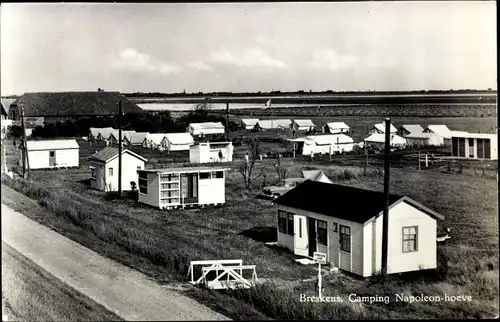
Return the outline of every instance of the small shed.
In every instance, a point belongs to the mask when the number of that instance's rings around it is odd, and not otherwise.
[[[169,151],[190,151],[190,146],[194,144],[194,139],[190,133],[166,133],[164,138],[162,140],[161,145]]]
[[[190,163],[196,164],[199,163],[229,162],[233,162],[233,152],[234,148],[231,142],[210,142],[206,143],[201,143],[194,145],[190,146]]]
[[[440,146],[444,145],[444,141],[443,137],[433,133],[412,133],[405,136],[407,143],[408,146],[415,146],[419,147],[432,146]]]
[[[187,128],[186,132],[191,134],[193,136],[216,135],[220,135],[225,133],[225,129],[224,125],[220,122],[205,122],[201,123],[190,123]]]
[[[278,245],[287,248],[299,256],[312,256],[314,252],[325,253],[330,266],[364,277],[368,277],[380,273],[382,264],[382,225],[385,200],[383,192],[373,191],[335,184],[307,180],[274,201],[277,206]],[[389,194],[389,218],[387,265],[389,274],[399,273],[429,269],[435,269],[437,265],[437,222],[444,220],[444,216],[406,196]]]
[[[329,122],[324,125],[323,130],[324,133],[337,134],[341,134],[341,133],[345,134],[350,132],[350,127],[344,122]]]
[[[372,134],[384,134],[386,126],[385,123],[378,123],[380,124],[376,124],[370,129],[369,133]],[[391,122],[390,127],[390,133],[392,133],[396,134],[397,130]]]
[[[91,188],[103,191],[116,191],[118,188],[118,168],[119,164],[118,159],[119,152],[117,147],[106,147],[87,158],[90,162],[91,178]],[[131,182],[139,183],[138,182],[137,170],[141,170],[145,168],[145,163],[147,159],[125,148],[122,152],[122,190],[132,190]]]
[[[182,207],[202,206],[211,205],[220,205],[225,203],[225,172],[230,169],[219,167],[180,167],[178,168],[150,169],[137,171],[139,176],[138,187],[139,191],[138,200],[141,203],[147,204],[160,209],[168,209]]]
[[[79,167],[79,146],[75,139],[66,139],[64,140],[48,140],[26,141],[27,145],[27,155],[30,169],[40,169],[66,167]],[[23,144],[19,145],[21,155],[19,159],[19,165],[22,165],[22,154]]]
[[[498,152],[497,150],[498,138],[497,134],[487,133],[473,133],[452,131],[451,142],[451,146],[452,156],[455,157],[473,159],[498,160]]]
[[[291,127],[296,131],[305,131],[315,128],[315,124],[309,119],[295,119],[293,122]]]
[[[401,125],[397,132],[395,133],[398,134],[400,136],[405,137],[408,135],[412,134],[416,134],[423,133],[424,129],[418,124],[408,124],[406,125]]]
[[[242,119],[240,122],[240,127],[243,129],[249,130],[253,129],[258,122],[259,122],[259,119]]]
[[[364,139],[365,145],[366,146],[372,146],[377,147],[383,149],[385,146],[385,133],[375,133],[373,134],[372,134],[368,137]],[[404,147],[408,144],[407,143],[406,139],[396,134],[391,134],[390,136],[391,140],[390,145],[392,147]]]
[[[273,120],[261,120],[256,124],[254,128],[257,130],[264,130],[281,129],[283,130],[290,129],[292,122],[290,119],[275,119]]]
[[[167,133],[148,133],[143,141],[142,146],[142,147],[147,148],[157,148],[162,147],[162,143]]]

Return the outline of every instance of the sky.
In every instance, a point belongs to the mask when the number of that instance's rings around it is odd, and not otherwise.
[[[1,70],[1,96],[30,92],[53,91],[94,91],[99,88],[124,92],[243,92],[331,90],[337,91],[400,90],[497,89],[496,5],[495,1],[449,1],[443,2],[424,1],[414,2],[270,3],[198,3],[58,4],[2,3],[0,20]]]

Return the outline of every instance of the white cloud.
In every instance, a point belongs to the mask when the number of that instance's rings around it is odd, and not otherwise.
[[[211,71],[212,69],[210,66],[205,63],[201,61],[194,61],[187,64],[188,67],[196,71]]]
[[[253,48],[246,50],[242,53],[236,54],[236,55],[229,51],[225,50],[219,52],[213,53],[211,57],[214,62],[224,63],[234,65],[240,67],[268,67],[280,69],[286,69],[290,67],[287,64],[279,60],[272,58],[260,48]]]
[[[358,60],[356,56],[352,55],[345,54],[345,55],[337,53],[337,52],[331,49],[323,49],[318,51],[314,52],[313,57],[311,61],[308,65],[313,68],[318,69],[326,69],[335,70],[354,67],[357,64]]]
[[[184,69],[178,66],[164,62],[156,60],[148,54],[140,53],[134,49],[128,48],[113,57],[111,64],[113,68],[124,71],[136,73],[142,73],[146,72],[153,73],[158,73],[164,75],[175,74],[180,72]]]

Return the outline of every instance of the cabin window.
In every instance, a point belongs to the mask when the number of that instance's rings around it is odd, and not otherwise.
[[[96,169],[93,167],[90,168],[91,172],[91,177],[94,179],[96,179]]]
[[[49,151],[49,157],[55,157],[55,151]]]
[[[215,178],[223,178],[224,176],[224,172],[222,171],[216,171],[215,174]]]
[[[413,226],[411,227],[403,227],[402,231],[403,235],[403,250],[402,248],[403,253],[412,252],[418,251],[417,246],[417,238],[418,228],[417,226]]]
[[[287,234],[293,236],[294,234],[294,214],[292,213],[288,213],[288,221]]]
[[[298,218],[299,222],[299,238],[302,238],[302,218]]]
[[[209,172],[200,172],[199,177],[200,175],[200,179],[210,179],[211,177],[211,173]]]
[[[139,172],[138,177],[138,182],[139,192],[143,194],[147,194],[147,184],[148,186],[147,173],[145,172]]]
[[[317,220],[317,229],[318,243],[322,245],[327,245],[327,221]]]
[[[351,238],[350,227],[340,225],[340,250],[346,252],[350,252],[351,250],[351,241],[350,236]]]
[[[278,228],[280,233],[286,234],[287,232],[287,213],[283,211],[279,210],[278,213]]]
[[[108,169],[108,174],[109,176],[113,176],[113,168],[111,167],[109,168]]]

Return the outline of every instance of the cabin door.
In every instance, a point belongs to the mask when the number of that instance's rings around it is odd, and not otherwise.
[[[56,164],[56,155],[55,151],[49,151],[49,165],[50,167],[54,167]]]
[[[317,245],[316,226],[316,219],[314,218],[310,218],[309,216],[308,221],[308,237],[309,243],[308,241],[309,246],[309,250],[308,254],[311,258],[313,255],[313,253],[317,251]]]
[[[307,221],[307,217],[299,215],[294,215],[294,254],[302,256],[308,256],[308,240]]]

